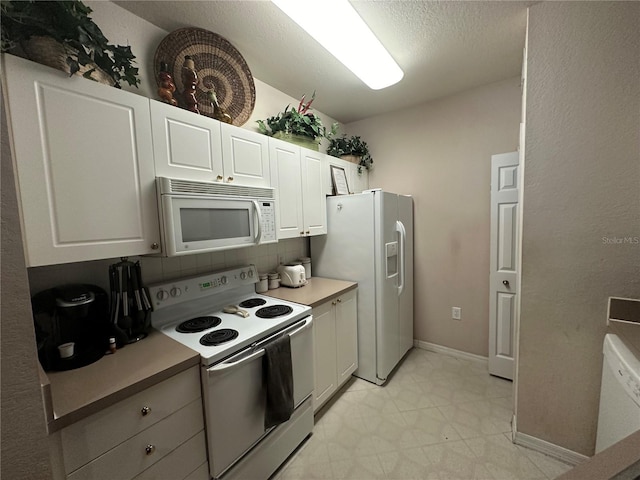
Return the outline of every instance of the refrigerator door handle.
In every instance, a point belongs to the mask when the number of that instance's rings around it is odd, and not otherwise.
[[[401,281],[398,287],[398,297],[402,294],[405,284],[405,274],[406,270],[405,265],[405,256],[406,234],[406,229],[401,221],[396,221],[396,230],[399,234],[400,244],[400,257],[399,261],[400,277]]]

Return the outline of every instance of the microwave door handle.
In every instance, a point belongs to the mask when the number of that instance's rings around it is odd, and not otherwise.
[[[260,207],[257,201],[253,200],[252,202],[253,202],[256,214],[258,226],[257,227],[257,231],[255,239],[255,244],[260,244],[262,236],[262,215]]]

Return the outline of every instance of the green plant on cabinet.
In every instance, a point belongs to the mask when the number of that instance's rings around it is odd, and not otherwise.
[[[337,129],[337,123],[334,123],[329,131],[323,125],[321,119],[316,115],[310,111],[310,107],[315,98],[315,90],[311,99],[305,104],[305,96],[303,96],[297,108],[288,105],[283,111],[274,116],[270,117],[265,120],[257,120],[259,131],[266,135],[292,142],[318,151],[318,145],[323,138],[330,139],[335,133]]]
[[[373,168],[373,159],[370,154],[367,143],[362,140],[360,136],[354,136],[348,137],[345,133],[341,137],[335,138],[331,138],[329,146],[327,150],[327,154],[339,158],[346,156],[350,156],[359,157],[358,166],[358,173],[362,173],[362,168],[369,170]]]
[[[112,46],[89,15],[93,10],[78,0],[39,1],[35,0],[0,0],[1,40],[1,51],[10,53],[22,50],[29,59],[66,71],[72,75],[79,73],[87,78],[98,79],[97,73],[105,74],[113,80],[109,83],[119,88],[122,81],[137,87],[140,81],[137,77],[139,68],[133,66],[135,57],[132,53],[130,46]],[[51,52],[44,54],[45,48]]]

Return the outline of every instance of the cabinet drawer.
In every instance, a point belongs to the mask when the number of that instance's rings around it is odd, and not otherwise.
[[[67,476],[69,480],[129,479],[158,462],[183,443],[203,429],[204,424],[201,399],[197,399],[160,422],[143,431],[87,464]],[[147,453],[147,446],[152,446],[152,453]]]
[[[61,433],[65,470],[68,474],[136,434],[158,422],[201,396],[199,367],[195,366],[190,369],[180,373],[164,381],[63,429]],[[147,415],[143,414],[143,407],[150,409]]]
[[[161,460],[135,477],[135,480],[178,480],[185,479],[207,460],[205,437],[204,429],[196,435],[161,459]]]

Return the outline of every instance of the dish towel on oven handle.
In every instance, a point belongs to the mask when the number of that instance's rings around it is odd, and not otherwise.
[[[290,418],[294,410],[293,389],[293,381],[290,336],[286,334],[265,346],[265,355],[263,359],[263,368],[266,384],[266,407],[264,424],[265,430],[285,422]]]

